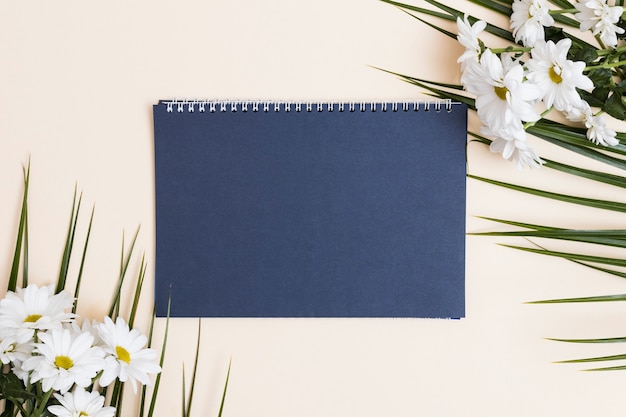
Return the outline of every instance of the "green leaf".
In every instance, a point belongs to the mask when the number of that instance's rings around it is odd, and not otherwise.
[[[230,376],[232,361],[232,357],[229,363],[229,364],[225,382],[222,396],[219,410],[218,415],[218,417],[222,417],[223,410],[224,408],[227,391]]]
[[[161,348],[161,354],[159,364],[162,370],[165,357],[166,348],[169,329],[170,312],[171,302],[171,295],[168,300],[166,319],[165,331]],[[152,396],[148,411],[147,417],[153,417],[156,404],[156,401],[159,389],[162,373],[158,373],[155,380]],[[141,412],[141,416],[143,416],[143,409]]]
[[[467,177],[503,187],[542,197],[553,199],[559,201],[597,208],[613,211],[622,212],[626,212],[626,204],[624,203],[574,196],[546,191],[512,184],[468,174]]]
[[[411,5],[390,0],[381,0],[382,2],[393,5],[402,9],[410,10],[416,12],[446,20],[456,22],[457,17],[463,18],[464,13],[456,9],[444,5],[434,0],[423,0],[447,13],[436,12],[432,10]],[[487,23],[485,31],[510,42],[514,42],[514,38],[510,31],[502,29],[497,26]],[[472,24],[479,20],[475,16],[468,15],[468,21]]]
[[[74,313],[76,313],[78,304],[80,290],[86,257],[93,221],[95,209],[95,205],[92,210],[84,244],[77,281],[75,288],[74,297],[74,305],[72,311]]]
[[[471,2],[479,5],[487,9],[495,11],[502,14],[509,17],[512,13],[512,7],[504,5],[498,2],[491,0],[470,0]]]
[[[24,244],[25,240],[27,216],[27,201],[30,178],[30,160],[27,167],[23,169],[24,177],[24,187],[21,210],[20,218],[19,222],[15,248],[7,289],[9,291],[16,291],[19,271],[21,254],[23,249],[27,253],[27,245]],[[27,261],[24,264],[24,270],[27,271]],[[24,276],[27,280],[27,274],[25,271]]]
[[[554,239],[589,243],[615,247],[626,248],[626,230],[581,230],[555,229],[551,230],[545,229],[543,230],[532,230],[516,231],[494,232],[468,233],[468,235],[483,236],[520,237],[534,237]]]
[[[599,362],[604,361],[625,360],[626,358],[626,354],[620,354],[618,355],[613,355],[598,357],[579,359],[567,360],[556,362],[559,363],[580,363]]]
[[[143,285],[145,277],[146,271],[147,266],[145,260],[145,253],[142,257],[138,276],[133,298],[131,309],[129,316],[128,323],[131,328],[134,326],[134,322],[139,303],[141,292]]]
[[[606,113],[617,119],[622,120],[626,119],[626,107],[622,101],[623,95],[618,93],[619,92],[614,92],[606,101],[606,102],[602,108]]]
[[[588,339],[568,339],[548,338],[548,340],[555,341],[571,343],[589,343],[593,344],[616,343],[626,343],[626,337],[617,337],[615,338],[610,338]]]
[[[594,170],[591,170],[564,164],[543,158],[545,162],[544,166],[569,174],[588,179],[598,182],[622,188],[626,188],[626,179],[623,177],[618,175],[610,174]]]
[[[192,377],[189,396],[188,401],[185,407],[184,400],[185,396],[183,394],[183,405],[184,417],[189,417],[191,412],[192,403],[194,394],[197,375],[198,362],[199,358],[201,341],[201,319],[198,319],[198,327],[196,349]],[[183,376],[183,385],[184,383],[184,374]]]
[[[597,263],[621,267],[626,267],[626,259],[615,258],[596,256],[565,252],[553,251],[541,249],[537,249],[513,245],[502,244],[502,246],[524,251],[567,259],[588,262]]]
[[[551,304],[574,303],[601,302],[626,301],[626,294],[615,294],[611,295],[583,297],[572,298],[556,299],[536,301],[529,302],[526,304]]]
[[[65,245],[62,257],[61,265],[57,282],[55,293],[60,293],[65,287],[67,279],[75,235],[76,228],[82,197],[82,193],[79,197],[77,202],[77,189],[75,186],[70,219],[66,239]]]
[[[124,248],[124,237],[122,240],[122,250],[120,270],[120,274],[118,278],[117,284],[111,304],[108,315],[113,319],[117,316],[116,311],[118,311],[120,302],[122,285],[125,279],[126,274],[132,255],[134,248],[139,232],[140,228],[138,227],[133,238],[129,249],[127,253],[125,253]]]

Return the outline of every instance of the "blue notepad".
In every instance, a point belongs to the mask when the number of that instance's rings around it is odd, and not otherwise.
[[[171,317],[394,317],[459,318],[465,315],[465,185],[467,112],[465,105],[447,102],[419,103],[309,103],[224,101],[160,101],[154,108],[156,199],[156,266],[155,297],[157,316],[165,316],[171,300]]]

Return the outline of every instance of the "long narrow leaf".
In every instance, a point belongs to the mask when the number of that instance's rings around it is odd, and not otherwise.
[[[502,187],[511,189],[538,196],[575,204],[607,210],[621,212],[626,212],[626,203],[587,198],[556,193],[512,184],[485,178],[468,174],[468,178],[476,179],[485,182]]]
[[[382,2],[390,4],[403,9],[409,10],[449,21],[455,22],[458,17],[463,18],[464,13],[456,9],[444,5],[438,2],[431,0],[425,0],[426,2],[431,4],[449,14],[447,14],[411,5],[390,0],[381,0]],[[514,42],[514,38],[511,33],[512,32],[500,28],[487,22],[486,32],[490,33],[510,42]],[[468,19],[471,24],[480,19],[473,16],[469,15]]]
[[[138,228],[135,233],[130,246],[130,247],[125,255],[124,250],[124,245],[122,242],[122,253],[120,269],[120,273],[115,291],[108,315],[113,319],[117,316],[116,311],[119,311],[120,306],[121,290],[135,245],[140,229]]]
[[[620,155],[626,155],[626,145],[621,143],[614,146],[606,146],[596,145],[589,141],[587,138],[585,129],[566,125],[546,119],[542,119],[532,126],[528,128],[529,133],[536,135],[544,135],[573,145],[577,145],[581,147],[593,149]]]
[[[128,322],[130,327],[133,327],[135,318],[139,303],[140,297],[144,282],[145,278],[146,270],[147,266],[145,260],[145,254],[141,258],[141,263],[136,285],[134,293],[133,300],[130,313]]]
[[[614,338],[610,338],[588,339],[566,339],[552,338],[548,338],[548,340],[563,342],[572,343],[594,344],[615,343],[626,343],[626,337],[616,337]]]
[[[499,232],[486,232],[468,233],[468,235],[481,236],[521,237],[536,237],[589,243],[615,247],[626,248],[626,230],[571,230],[563,229],[547,230],[542,230],[507,231]]]
[[[626,259],[605,257],[573,253],[553,251],[544,250],[512,245],[507,245],[503,244],[502,246],[534,253],[567,259],[577,260],[585,262],[590,262],[622,267],[626,267]]]
[[[21,208],[20,219],[18,224],[18,228],[15,249],[7,289],[9,291],[16,291],[19,272],[21,253],[22,253],[25,234],[25,227],[27,215],[27,201],[30,178],[30,161],[27,167],[23,169],[24,177],[24,188]]]
[[[410,16],[416,19],[422,23],[443,34],[452,39],[457,39],[457,35],[454,33],[446,30],[438,26],[419,17],[409,12],[410,11],[402,10]]]
[[[75,187],[69,224],[59,273],[55,293],[59,293],[64,289],[66,284],[74,241],[76,229],[82,198],[82,193],[79,197],[77,202],[77,188]]]
[[[512,7],[504,5],[498,2],[490,0],[470,0],[471,2],[479,5],[487,9],[495,11],[504,15],[508,17],[512,14]]]
[[[166,320],[165,331],[161,348],[161,354],[159,364],[162,370],[165,357],[166,348],[169,329],[170,312],[171,302],[171,297],[169,297],[168,302]],[[162,373],[158,373],[155,379],[155,383],[148,412],[147,417],[153,417],[155,407]]]
[[[155,307],[153,304],[153,309],[149,327],[147,338],[148,339],[147,344],[148,348],[152,347],[152,342],[154,331],[154,326],[156,315]],[[145,411],[146,401],[146,386],[142,384],[141,391],[141,397],[139,413],[139,417],[144,417]],[[156,388],[153,392],[153,396],[156,396],[158,391]]]
[[[72,312],[76,313],[78,305],[79,296],[82,279],[86,257],[88,246],[90,236],[92,227],[95,210],[95,205],[92,210],[84,244],[77,280],[74,293],[74,298],[75,300]]]
[[[528,223],[512,221],[482,216],[476,216],[482,219],[500,223],[514,226],[536,230],[568,230],[554,227],[544,226]]]
[[[232,361],[232,357],[229,363],[229,364],[225,382],[222,396],[219,410],[218,415],[218,417],[222,417],[223,410],[224,408],[225,402],[228,386],[230,376]]]
[[[607,173],[595,170],[591,170],[562,163],[545,158],[542,158],[544,162],[544,166],[561,172],[598,182],[622,188],[626,188],[626,177]],[[489,139],[484,137],[473,132],[468,132],[468,135],[476,138],[478,142],[482,143],[488,146],[493,142]],[[588,146],[580,146],[585,149],[588,149]]]
[[[626,354],[620,354],[618,355],[613,355],[598,357],[579,359],[578,359],[559,361],[556,363],[581,363],[598,362],[607,361],[622,360],[626,360]]]
[[[600,302],[626,301],[626,294],[614,294],[612,295],[599,296],[583,297],[573,298],[557,299],[547,300],[528,302],[528,304],[550,304],[573,303]]]
[[[192,403],[195,390],[196,381],[197,377],[197,371],[200,351],[201,339],[201,319],[198,319],[198,325],[197,340],[192,377],[190,388],[189,397],[186,407],[185,406],[186,412],[185,417],[189,416],[191,412]]]
[[[584,370],[587,371],[591,372],[602,371],[615,371],[626,370],[626,365],[620,365],[622,366],[607,367],[599,368],[595,368]]]

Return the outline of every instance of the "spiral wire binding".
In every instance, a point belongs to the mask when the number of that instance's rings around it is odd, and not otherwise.
[[[449,99],[442,100],[390,102],[326,102],[279,101],[263,100],[163,100],[159,104],[165,104],[168,112],[176,112],[181,113],[186,111],[190,113],[197,111],[201,113],[236,112],[278,112],[282,111],[287,112],[324,112],[322,111],[334,112],[335,108],[339,112],[362,112],[369,111],[374,112],[378,111],[387,112],[432,111],[439,112],[443,109],[448,112],[452,112],[453,104],[459,104]]]

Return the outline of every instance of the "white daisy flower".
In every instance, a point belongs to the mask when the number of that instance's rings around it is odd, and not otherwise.
[[[101,348],[93,346],[93,337],[90,333],[73,334],[68,328],[39,333],[38,337],[42,343],[35,343],[35,352],[39,354],[28,359],[22,364],[22,369],[26,371],[32,371],[31,382],[41,381],[43,390],[47,391],[54,389],[62,394],[66,392],[75,384],[80,387],[90,386],[93,378],[104,368],[104,353]]]
[[[58,417],[113,417],[116,410],[114,407],[104,406],[105,398],[97,392],[89,392],[80,387],[76,387],[72,392],[68,392],[61,396],[55,393],[54,396],[61,405],[53,405],[48,407],[48,411]]]
[[[13,360],[11,368],[11,372],[24,382],[25,386],[29,382],[29,378],[30,372],[23,369],[22,366],[23,362],[19,360]]]
[[[528,71],[527,78],[538,86],[543,93],[543,100],[547,108],[554,106],[557,110],[567,112],[573,108],[581,105],[582,100],[575,88],[589,91],[593,90],[593,81],[582,73],[586,65],[582,60],[575,62],[567,59],[567,54],[571,46],[571,39],[564,39],[555,44],[551,41],[538,41],[531,52],[531,58],[527,63]]]
[[[482,126],[481,131],[482,134],[489,137],[495,138],[490,145],[490,151],[494,153],[500,153],[504,159],[515,162],[519,171],[525,167],[539,167],[544,163],[530,146],[525,139],[521,139],[519,135],[508,130],[502,130],[496,133],[487,127]]]
[[[617,34],[624,34],[624,29],[616,25],[624,12],[623,6],[609,6],[606,0],[582,0],[573,5],[580,12],[575,14],[575,18],[580,22],[580,31],[592,30],[593,35],[599,35],[603,43],[607,46],[615,47],[617,44]]]
[[[586,137],[592,142],[598,145],[607,146],[614,146],[620,143],[616,136],[616,132],[607,127],[604,120],[601,116],[592,114],[592,110],[587,102],[583,101],[581,106],[572,109],[572,111],[566,114],[568,120],[581,123],[587,128]]]
[[[468,91],[476,96],[476,105],[478,114],[482,122],[495,131],[506,129],[518,130],[523,129],[523,122],[539,120],[540,116],[534,107],[535,100],[541,98],[541,92],[536,85],[524,81],[524,69],[517,61],[513,61],[508,55],[503,55],[501,59],[489,50],[485,50],[480,59],[480,64],[468,69],[465,86]]]
[[[477,62],[481,53],[481,44],[478,36],[486,27],[486,22],[478,20],[472,25],[470,24],[467,13],[465,14],[463,19],[457,17],[458,34],[457,38],[460,44],[465,47],[465,51],[457,60],[463,67],[467,61],[473,61]]]
[[[5,365],[11,363],[20,363],[27,359],[31,356],[34,345],[29,341],[22,343],[18,343],[16,333],[3,328],[0,332],[0,362]]]
[[[18,342],[24,342],[32,338],[36,330],[60,329],[63,323],[72,321],[74,315],[65,311],[73,306],[73,297],[66,292],[55,294],[53,286],[44,286],[40,287],[31,283],[27,288],[7,293],[4,299],[0,300],[0,328],[16,329]]]
[[[512,12],[510,20],[510,26],[516,42],[521,42],[526,46],[533,46],[537,40],[544,40],[544,26],[547,27],[554,25],[554,20],[550,14],[547,0],[515,0],[512,5]]]
[[[157,352],[153,349],[145,348],[148,339],[136,329],[131,329],[121,317],[117,318],[115,324],[109,317],[105,317],[104,322],[97,327],[103,344],[103,348],[107,355],[105,359],[105,367],[99,381],[101,386],[107,386],[116,378],[123,382],[130,381],[134,392],[136,392],[136,380],[145,385],[150,385],[150,380],[148,374],[160,373],[161,369],[156,362]]]

